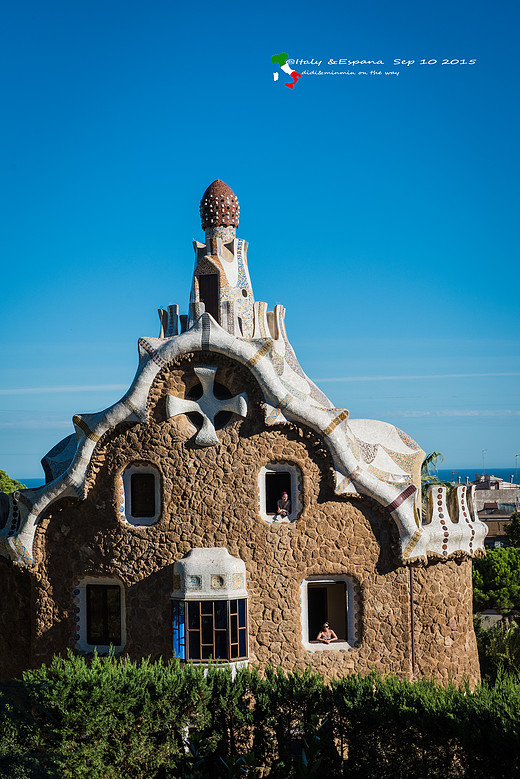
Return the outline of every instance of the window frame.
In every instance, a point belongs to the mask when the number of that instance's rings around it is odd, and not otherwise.
[[[145,527],[154,525],[159,521],[162,511],[162,502],[161,498],[162,488],[161,474],[158,468],[152,463],[141,462],[139,463],[131,463],[125,468],[121,475],[119,511],[120,518],[128,524],[138,527]],[[144,516],[134,515],[132,504],[132,477],[136,475],[150,475],[154,477],[154,489],[155,511],[152,516]]]
[[[248,597],[239,598],[187,600],[172,599],[173,652],[175,656],[184,661],[196,663],[204,663],[213,662],[226,664],[247,661],[249,657],[248,616]],[[203,641],[203,617],[211,617],[212,623],[210,629],[212,636],[212,641]],[[218,620],[216,612],[219,603],[225,605],[225,627],[216,627]],[[217,656],[217,634],[225,634],[225,642],[226,650],[225,655]],[[198,611],[198,628],[190,627],[191,616],[190,611]],[[193,651],[192,641],[197,641],[198,651]],[[233,640],[234,621],[236,626],[236,641]],[[240,614],[241,608],[239,604],[243,604],[243,621]],[[236,654],[233,653],[233,647],[236,647]],[[245,652],[240,653],[242,647]]]
[[[360,596],[359,585],[353,577],[341,574],[318,574],[308,576],[300,583],[301,625],[301,638],[304,648],[309,652],[351,650],[359,645],[358,616],[360,610],[359,606]],[[316,643],[316,639],[309,636],[308,593],[308,585],[321,584],[327,585],[339,583],[345,583],[345,602],[347,635],[345,640],[327,644]]]
[[[82,653],[91,653],[95,650],[100,654],[106,654],[112,650],[117,654],[123,651],[126,644],[126,616],[125,589],[121,581],[115,577],[100,577],[88,576],[77,583],[74,590],[75,618],[76,623],[75,644],[77,650]],[[120,632],[120,642],[116,644],[104,644],[92,642],[90,633],[89,594],[88,587],[99,586],[110,588],[118,588],[120,593],[119,610]]]
[[[292,524],[300,518],[302,512],[303,500],[303,477],[302,472],[297,464],[285,461],[269,462],[261,467],[258,476],[258,489],[259,511],[260,515],[264,521],[270,524]],[[269,475],[278,473],[290,475],[290,489],[291,511],[288,517],[280,520],[273,520],[277,513],[267,512],[267,482]]]

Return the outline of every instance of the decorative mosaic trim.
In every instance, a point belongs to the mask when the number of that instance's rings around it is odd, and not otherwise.
[[[220,238],[226,245],[235,239],[236,233],[236,228],[231,226],[214,226],[206,228],[205,233],[207,240],[211,239]]]
[[[275,424],[278,419],[283,416],[279,410],[280,409],[273,408],[267,415],[265,421],[268,426]]]
[[[420,446],[408,435],[401,430],[399,428],[395,427],[396,432],[404,443],[411,449],[420,452],[421,450]]]
[[[78,497],[82,497],[83,493],[83,488],[70,474],[66,473],[63,476],[64,483],[73,489]]]
[[[258,316],[260,333],[262,338],[269,338],[269,332],[266,331],[265,322],[266,322],[267,304],[266,302],[258,302]]]
[[[98,442],[101,437],[92,432],[86,422],[82,419],[80,415],[74,415],[72,420],[74,424],[81,428],[88,438],[94,442]]]
[[[377,478],[380,481],[390,485],[401,486],[412,482],[412,476],[409,474],[390,474],[379,469],[370,464],[367,464],[367,471]]]
[[[167,364],[166,362],[159,354],[149,343],[143,336],[138,339],[138,344],[147,352],[152,360],[161,368],[165,367]]]
[[[210,585],[212,590],[222,590],[226,588],[226,576],[221,574],[211,574],[211,581]]]
[[[411,484],[397,497],[389,504],[385,507],[391,512],[395,510],[408,498],[416,492],[416,487]]]
[[[121,519],[126,523],[126,499],[125,492],[122,475],[118,477],[119,484],[117,492],[118,492],[118,512]]]
[[[363,461],[367,463],[371,464],[375,458],[378,452],[379,448],[379,444],[372,445],[362,441],[359,441],[359,447]]]
[[[396,452],[384,446],[380,447],[385,451],[392,460],[401,468],[408,473],[411,473],[418,457],[418,453],[412,454],[407,454]]]
[[[325,429],[323,432],[324,435],[328,435],[344,420],[348,417],[349,412],[344,408],[332,421]]]
[[[403,558],[408,558],[412,550],[417,544],[420,539],[422,534],[422,530],[417,530],[412,537],[408,543],[403,551]]]
[[[13,536],[11,539],[11,544],[16,550],[19,561],[24,563],[27,565],[32,565],[33,561],[33,558],[30,552],[25,546],[22,542],[19,536]]]
[[[362,615],[363,607],[361,587],[358,580],[354,577],[352,577],[353,596],[355,613],[354,620],[354,628],[353,643],[356,648],[360,645],[362,638],[362,630],[363,622]]]
[[[283,387],[289,390],[292,395],[300,400],[305,403],[308,402],[308,395],[294,387],[288,382],[281,378],[281,383]],[[287,396],[291,398],[291,395]]]
[[[209,314],[205,313],[202,316],[202,323],[201,346],[203,351],[208,351],[209,349],[211,334],[211,323]]]
[[[233,573],[232,576],[232,581],[231,586],[233,590],[240,590],[244,588],[245,584],[244,579],[244,575],[241,573]]]
[[[247,367],[253,368],[273,347],[273,343],[272,339],[268,339],[263,345],[256,353],[254,356],[249,359],[247,363]]]
[[[189,575],[186,580],[187,589],[194,590],[202,590],[202,581],[200,576],[194,575]]]
[[[12,535],[18,532],[20,525],[20,513],[18,507],[17,501],[15,495],[11,495],[11,520],[8,533]]]
[[[146,411],[142,410],[127,398],[123,397],[121,401],[122,404],[140,420],[143,421],[146,419]]]

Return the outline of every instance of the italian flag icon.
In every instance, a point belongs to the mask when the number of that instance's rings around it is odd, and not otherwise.
[[[301,74],[292,69],[287,63],[288,55],[287,53],[280,53],[271,57],[271,62],[274,64],[278,64],[282,71],[286,73],[293,78],[293,83],[287,83],[284,85],[292,89],[297,82],[300,77],[301,79]],[[278,80],[278,73],[274,73],[274,80]]]

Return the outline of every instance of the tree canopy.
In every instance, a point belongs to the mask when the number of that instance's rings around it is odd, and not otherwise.
[[[499,548],[488,550],[486,557],[473,560],[473,571],[474,609],[479,612],[486,609],[494,609],[505,615],[509,615],[513,609],[520,607],[520,547]]]
[[[510,523],[504,528],[504,532],[508,538],[509,546],[520,547],[520,512],[516,512],[512,514]]]
[[[0,469],[0,492],[7,493],[11,493],[19,489],[24,489],[25,485],[15,479],[13,479],[4,471]]]

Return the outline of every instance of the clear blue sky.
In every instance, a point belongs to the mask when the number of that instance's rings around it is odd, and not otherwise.
[[[305,371],[350,415],[393,421],[428,450],[442,451],[446,468],[479,467],[485,449],[486,467],[510,467],[520,449],[519,278],[518,208],[519,204],[518,5],[448,1],[345,3],[196,3],[89,0],[30,2],[4,4],[0,28],[2,92],[1,150],[1,258],[0,468],[21,479],[41,476],[40,458],[72,429],[72,414],[103,409],[120,398],[137,368],[137,337],[158,334],[157,307],[177,302],[186,311],[193,263],[192,238],[203,239],[197,209],[208,183],[219,177],[232,187],[242,204],[239,235],[250,242],[249,263],[256,299],[287,306],[287,330]],[[272,55],[284,51],[293,59],[322,60],[322,67],[295,65],[296,69],[353,70],[356,76],[303,76],[292,91],[273,79]],[[384,60],[384,66],[327,66],[339,58]],[[440,65],[444,59],[476,60],[475,65]],[[414,65],[394,67],[393,58],[416,60]],[[419,65],[421,59],[438,59],[437,65]],[[384,75],[357,75],[375,68]]]

